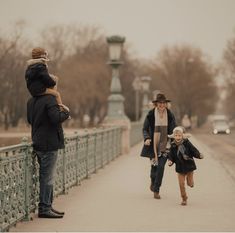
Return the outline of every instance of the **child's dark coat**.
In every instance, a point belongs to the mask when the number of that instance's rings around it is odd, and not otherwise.
[[[178,145],[173,141],[171,144],[170,152],[169,152],[168,156],[169,160],[170,160],[176,164],[175,169],[177,173],[186,173],[196,170],[196,165],[194,160],[193,157],[196,158],[200,158],[200,153],[193,145],[188,139],[183,139],[183,140],[182,144]]]

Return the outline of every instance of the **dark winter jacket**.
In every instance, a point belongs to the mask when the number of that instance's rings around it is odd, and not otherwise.
[[[48,71],[46,64],[41,61],[39,60],[41,59],[33,59],[29,61],[28,62],[29,66],[27,68],[25,74],[25,76],[27,87],[29,91],[32,96],[38,96],[45,92],[46,90],[46,88],[48,88],[52,87],[56,85],[56,83],[49,74]]]
[[[171,144],[171,146],[170,151],[168,155],[168,159],[175,163],[175,169],[177,173],[185,173],[190,172],[194,170],[196,170],[196,165],[194,160],[193,157],[197,158],[201,158],[200,155],[200,153],[188,139],[183,139],[183,143],[179,145],[178,145],[173,141]]]
[[[155,116],[154,114],[155,108],[151,110],[150,110],[145,119],[143,127],[143,133],[144,141],[148,139],[151,139],[151,142],[149,146],[145,145],[143,147],[141,152],[141,156],[143,157],[154,158],[154,152],[153,143],[155,124]],[[172,112],[168,109],[167,110],[168,122],[168,126],[167,131],[168,129],[168,135],[172,134],[174,128],[176,127],[175,118]]]
[[[31,133],[33,145],[33,149],[40,151],[52,151],[60,149],[64,147],[64,138],[63,131],[61,123],[69,117],[69,113],[64,111],[60,111],[59,107],[54,96],[50,95],[43,95],[41,96],[30,98],[27,104],[27,118],[30,125],[31,123],[32,129]]]

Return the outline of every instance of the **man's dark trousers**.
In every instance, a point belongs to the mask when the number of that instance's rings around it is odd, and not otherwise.
[[[151,170],[150,174],[151,182],[153,188],[153,192],[159,192],[160,190],[160,186],[161,186],[164,173],[165,164],[168,158],[162,155],[158,159],[158,165],[156,166],[151,165]]]
[[[53,187],[55,174],[57,157],[58,156],[58,152],[57,150],[55,151],[49,151],[45,152],[39,151],[35,151],[35,152],[37,156],[39,165],[40,165],[39,172],[40,191],[39,198],[39,206],[38,204],[39,209],[39,213],[43,213],[47,212],[51,209],[52,205],[53,197]]]

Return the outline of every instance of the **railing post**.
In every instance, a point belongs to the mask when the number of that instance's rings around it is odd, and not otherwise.
[[[101,135],[101,168],[105,167],[104,166],[104,130],[103,132],[104,128],[103,126],[102,129],[100,133]]]
[[[76,154],[75,152],[76,159],[75,157],[76,165],[76,185],[80,185],[81,181],[80,183],[79,172],[79,161],[78,163],[79,159],[79,136],[77,131],[75,131],[76,141]]]
[[[115,158],[119,157],[118,156],[118,128],[115,128],[114,134],[115,136],[115,148],[114,146],[115,150]]]
[[[4,208],[4,197],[3,182],[3,178],[0,182],[0,232],[3,232],[3,227],[4,219],[3,214],[4,210],[3,206]],[[2,179],[3,177],[1,162],[2,159],[0,157],[0,175]]]
[[[107,164],[109,164],[111,160],[110,157],[110,146],[111,148],[110,141],[110,129],[107,129],[106,134],[107,134],[106,138],[106,142],[107,148],[106,147],[107,151]]]
[[[86,141],[86,177],[88,180],[89,176],[89,147],[88,149],[89,145],[88,143],[89,137],[88,131],[89,130],[85,129],[86,135],[85,139]]]
[[[116,156],[115,151],[116,142],[115,139],[115,129],[116,131],[115,126],[112,131],[112,145],[113,143],[112,150],[112,156],[114,160],[116,158],[115,154]]]
[[[97,135],[96,128],[94,128],[94,134],[93,132],[94,138],[94,173],[98,172],[97,171],[97,157],[96,153],[97,139]]]
[[[68,141],[66,137],[65,137],[64,141],[65,140],[64,144],[65,142],[65,148],[63,148],[63,152],[62,156],[63,160],[62,159],[63,163],[63,182],[62,180],[63,184],[63,194],[67,194],[68,192],[67,193],[66,182],[66,149]]]
[[[29,179],[31,178],[30,173],[30,160],[29,156],[30,156],[29,150],[29,146],[30,146],[28,142],[28,138],[27,137],[23,137],[21,143],[21,144],[25,146],[24,160],[25,172],[25,214],[24,221],[29,221],[30,219],[30,184]]]
[[[121,126],[119,129],[118,144],[119,144],[118,147],[118,155],[120,155],[122,151],[122,135],[123,131],[122,133],[123,129]]]

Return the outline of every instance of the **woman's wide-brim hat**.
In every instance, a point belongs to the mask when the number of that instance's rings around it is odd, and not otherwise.
[[[171,100],[167,99],[164,94],[161,93],[157,94],[157,95],[155,100],[152,100],[152,103],[163,102],[168,103],[166,102],[171,102]]]

